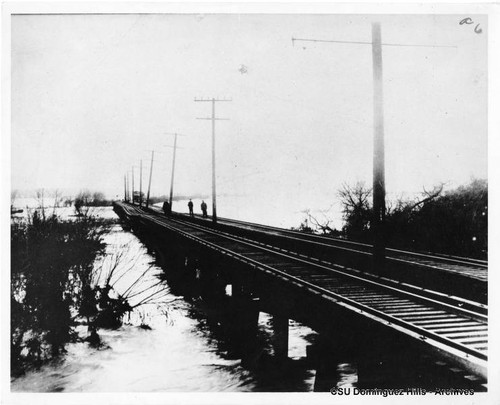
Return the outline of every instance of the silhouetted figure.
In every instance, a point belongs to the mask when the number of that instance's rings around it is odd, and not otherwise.
[[[193,217],[194,216],[193,209],[193,201],[192,203],[191,198],[188,203],[189,213],[189,215]]]
[[[171,207],[168,201],[166,201],[163,203],[163,207],[162,207],[165,214],[166,215],[170,215],[171,211]]]
[[[35,210],[32,218],[33,226],[37,227],[41,223],[38,211]]]
[[[202,215],[203,213],[203,218],[207,218],[208,217],[207,212],[207,204],[203,201],[202,201],[201,205]]]

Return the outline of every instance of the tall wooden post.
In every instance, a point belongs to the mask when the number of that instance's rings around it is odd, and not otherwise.
[[[177,140],[177,133],[175,133],[174,136],[174,147],[173,151],[172,170],[171,178],[170,193],[169,201],[170,207],[170,211],[172,211],[173,197],[173,188],[174,180],[175,162],[176,158]]]
[[[288,317],[280,314],[273,314],[272,322],[273,328],[273,335],[272,337],[275,355],[279,360],[288,359],[289,330],[289,322]]]
[[[149,204],[150,192],[152,175],[154,158],[154,151],[153,149],[151,157],[150,172],[148,188],[146,202],[146,208],[148,208]]]
[[[134,173],[134,166],[132,166],[132,203],[133,205],[135,201],[134,196],[134,176],[135,178]]]
[[[223,118],[216,118],[215,113],[215,102],[226,102],[233,101],[230,99],[218,99],[212,97],[208,99],[195,99],[195,102],[212,102],[212,116],[209,118],[198,118],[201,119],[212,120],[212,213],[212,220],[214,224],[217,222],[216,192],[216,182],[215,159],[215,120],[227,120]]]
[[[126,176],[127,192],[127,202],[130,202],[130,184],[129,173],[127,170]]]
[[[372,42],[373,74],[374,92],[373,96],[374,106],[374,144],[373,167],[373,222],[372,220],[374,241],[373,246],[373,263],[375,273],[383,270],[385,259],[385,168],[384,145],[383,92],[382,56],[381,33],[380,23],[372,23]]]
[[[212,102],[212,213],[212,217],[213,223],[217,223],[216,204],[216,186],[215,163],[215,100],[213,97]]]
[[[140,161],[140,171],[139,188],[140,188],[139,193],[139,206],[142,207],[142,173],[142,158]]]
[[[126,175],[124,175],[124,201],[127,202],[127,182]]]

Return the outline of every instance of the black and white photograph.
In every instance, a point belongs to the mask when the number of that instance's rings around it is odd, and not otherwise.
[[[2,21],[2,403],[195,403],[330,403],[439,400],[448,403],[498,403],[498,345],[494,316],[499,301],[495,296],[498,232],[498,183],[493,164],[500,158],[498,140],[493,137],[497,76],[493,75],[498,49],[498,12],[491,3],[406,5],[323,3],[250,4],[246,3],[13,3],[4,3]]]

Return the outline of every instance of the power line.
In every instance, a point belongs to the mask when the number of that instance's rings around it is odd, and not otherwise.
[[[300,38],[292,38],[292,46],[296,41],[324,43],[367,45],[372,47],[373,76],[374,94],[374,145],[373,168],[373,219],[372,221],[374,238],[373,247],[373,264],[375,272],[383,269],[385,260],[385,168],[384,135],[382,72],[382,46],[405,47],[448,48],[457,48],[457,46],[447,45],[410,44],[396,43],[383,43],[381,39],[381,30],[380,23],[372,23],[372,41],[351,41],[335,40]]]
[[[316,39],[296,38],[292,37],[292,44],[293,46],[295,41],[308,42],[330,43],[353,44],[368,45],[372,45],[372,42],[366,41],[348,41],[336,40]],[[454,45],[439,45],[417,44],[412,44],[390,43],[381,43],[382,46],[408,47],[417,47],[440,48],[458,48]]]

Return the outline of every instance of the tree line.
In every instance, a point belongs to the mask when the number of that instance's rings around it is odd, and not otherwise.
[[[390,247],[486,259],[488,246],[488,187],[487,180],[473,179],[470,183],[445,192],[443,183],[430,190],[424,190],[418,198],[399,198],[386,202],[385,221],[385,243]],[[331,229],[329,221],[320,221],[309,215],[309,223],[324,233],[343,237],[349,240],[372,243],[372,189],[361,182],[352,185],[344,184],[337,193],[342,207],[343,225],[341,230]]]

